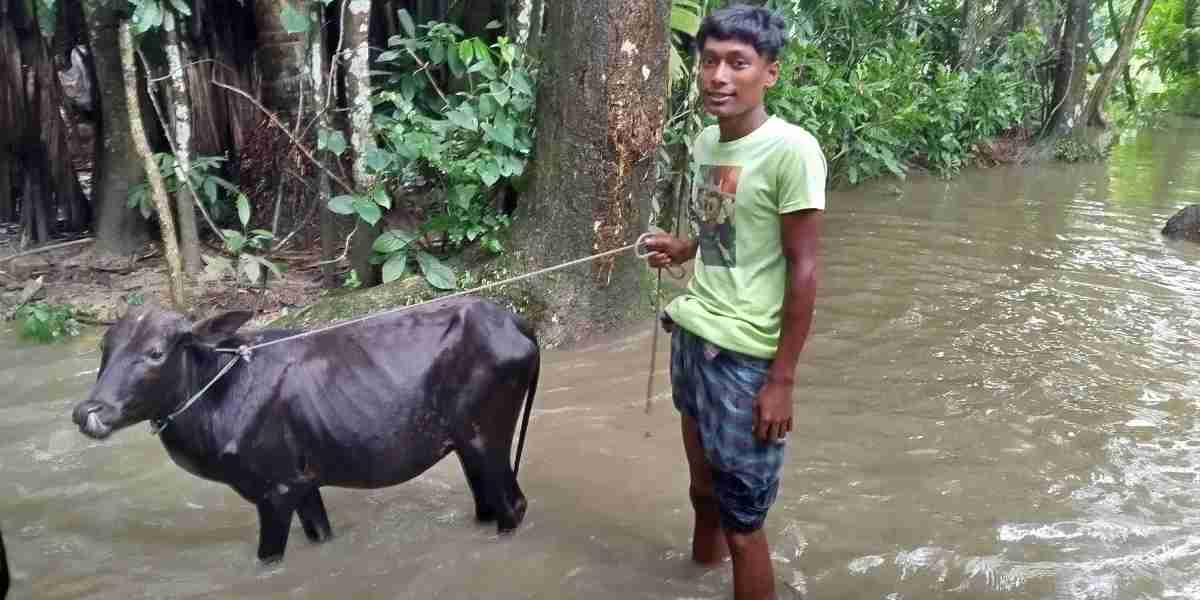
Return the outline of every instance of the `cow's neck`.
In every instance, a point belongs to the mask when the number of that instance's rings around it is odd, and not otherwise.
[[[216,439],[212,423],[221,398],[229,390],[237,375],[238,368],[235,364],[232,369],[226,373],[185,410],[169,421],[156,423],[156,427],[161,427],[160,436],[164,445],[173,458],[186,469],[202,476],[207,474],[198,472],[201,466],[217,455],[221,441]],[[174,413],[184,407],[188,401],[213,381],[228,360],[239,360],[236,355],[217,354],[209,350],[196,350],[184,363],[183,374],[184,385],[179,387],[180,393],[169,404],[172,408],[169,414]]]

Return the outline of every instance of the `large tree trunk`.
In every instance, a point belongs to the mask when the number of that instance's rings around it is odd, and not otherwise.
[[[959,68],[964,71],[972,71],[975,66],[978,47],[978,4],[977,0],[963,0],[961,11],[961,29],[958,47],[958,58]]]
[[[134,42],[129,22],[122,20],[119,26],[118,38],[121,63],[124,73],[124,87],[132,139],[137,152],[141,157],[146,176],[149,181],[156,210],[161,225],[164,249],[168,265],[171,300],[174,308],[181,311],[187,310],[184,292],[183,272],[176,235],[174,219],[162,176],[159,171],[143,126],[137,85],[138,79],[134,51]]]
[[[1200,32],[1196,32],[1200,25],[1200,0],[1185,0],[1184,11],[1184,26],[1194,32],[1188,39],[1186,49],[1187,64],[1191,67],[1191,71],[1194,73],[1200,72]]]
[[[192,114],[190,97],[185,81],[184,66],[189,55],[182,41],[184,37],[177,30],[177,23],[171,11],[164,13],[163,27],[166,39],[165,51],[171,79],[170,110],[170,124],[174,134],[177,166],[177,178],[175,206],[179,228],[179,242],[184,272],[192,274],[199,273],[203,267],[200,251],[199,233],[196,215],[195,199],[187,182],[191,172]]]
[[[1131,11],[1130,17],[1121,33],[1118,47],[1104,68],[1092,91],[1085,111],[1090,125],[1101,127],[1107,127],[1102,114],[1105,100],[1117,76],[1127,64],[1133,48],[1134,43],[1149,11],[1153,5],[1154,0],[1137,0]]]
[[[305,67],[305,36],[286,32],[281,17],[281,12],[285,6],[297,4],[289,0],[255,0],[254,12],[258,33],[257,47],[258,63],[262,75],[261,90],[261,100],[267,108],[282,115],[294,115],[298,107]]]
[[[372,124],[372,106],[370,100],[370,28],[372,4],[370,0],[343,0],[350,3],[345,13],[346,21],[343,25],[346,38],[345,48],[353,53],[345,77],[347,98],[350,104],[351,146],[354,152],[354,173],[355,187],[364,194],[374,183],[365,166],[366,155],[376,148]],[[374,240],[382,233],[380,223],[370,225],[359,218],[358,229],[351,242],[351,263],[363,287],[376,285],[381,281],[377,267],[370,262]]]
[[[89,38],[99,93],[100,113],[93,183],[93,205],[96,211],[95,246],[100,253],[119,255],[132,255],[148,238],[146,223],[139,212],[126,207],[130,188],[139,182],[143,174],[131,134],[118,39],[119,16],[110,3],[99,0],[84,0],[89,26]]]
[[[1085,125],[1084,106],[1086,99],[1088,52],[1090,48],[1089,26],[1092,7],[1090,0],[1067,0],[1066,22],[1059,40],[1058,61],[1056,69],[1052,104],[1054,108],[1050,120],[1049,134],[1056,137],[1071,136],[1079,133]]]
[[[661,140],[667,90],[668,0],[562,0],[545,5],[545,47],[557,50],[546,55],[538,100],[536,157],[531,194],[519,205],[512,234],[512,259],[521,264],[518,272],[527,272],[631,244],[643,230],[642,208],[654,189],[654,160],[649,160]],[[644,265],[629,252],[528,281],[533,295],[544,307],[538,325],[540,339],[549,346],[575,341],[630,319],[647,295],[639,288]]]

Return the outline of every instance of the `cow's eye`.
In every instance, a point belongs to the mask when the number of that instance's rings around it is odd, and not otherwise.
[[[162,350],[158,348],[152,348],[148,354],[150,359],[157,361],[162,359],[164,354]]]

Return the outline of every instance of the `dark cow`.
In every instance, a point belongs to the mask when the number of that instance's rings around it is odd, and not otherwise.
[[[163,427],[159,437],[173,461],[194,475],[227,484],[257,507],[260,521],[259,558],[267,563],[283,557],[293,512],[298,513],[307,537],[314,542],[329,539],[331,531],[319,487],[379,488],[413,479],[452,452],[457,453],[474,497],[477,519],[496,522],[501,534],[521,524],[527,504],[516,477],[540,366],[540,349],[531,329],[515,315],[485,300],[453,299],[371,319],[254,350],[249,360],[235,365],[189,408],[171,420],[163,420],[213,379],[223,365],[239,356],[214,351],[281,339],[297,332],[269,330],[239,335],[237,331],[252,314],[232,311],[194,324],[181,314],[150,307],[132,309],[104,334],[99,377],[88,398],[75,408],[72,417],[83,433],[97,439],[144,420]],[[523,419],[515,464],[508,464],[517,418]]]
[[[6,597],[10,583],[10,578],[2,534],[0,534],[0,600],[2,600]]]

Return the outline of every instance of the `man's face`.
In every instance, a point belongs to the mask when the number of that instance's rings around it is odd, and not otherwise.
[[[762,103],[766,89],[774,84],[778,77],[778,63],[759,54],[752,45],[735,39],[723,40],[708,38],[701,50],[700,86],[705,110],[721,120],[739,117],[752,110]]]

